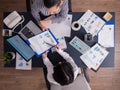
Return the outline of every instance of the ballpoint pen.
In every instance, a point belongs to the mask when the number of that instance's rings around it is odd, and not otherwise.
[[[55,44],[53,43],[44,41],[47,45],[51,46],[55,46]]]

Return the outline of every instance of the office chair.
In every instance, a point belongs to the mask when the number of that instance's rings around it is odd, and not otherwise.
[[[26,6],[27,12],[31,12],[31,6],[34,1],[35,0],[26,0]],[[71,0],[68,0],[68,2],[69,12],[72,12]]]
[[[81,74],[74,80],[74,82],[68,85],[63,86],[59,86],[54,84],[50,84],[47,79],[47,69],[45,68],[43,68],[44,73],[45,77],[46,83],[48,90],[91,90],[91,89],[88,82],[90,80],[86,80],[89,79],[85,77],[86,71],[88,71],[84,69],[86,68],[82,68],[81,70]],[[88,76],[88,75],[87,74],[87,76]]]

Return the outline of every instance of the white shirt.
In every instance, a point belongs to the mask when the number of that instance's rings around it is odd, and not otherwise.
[[[74,80],[75,80],[79,72],[79,68],[78,67],[75,63],[71,56],[67,53],[60,49],[57,51],[67,62],[68,62],[72,65],[74,73]],[[44,58],[43,57],[43,61],[47,68],[47,73],[48,71],[47,76],[47,78],[49,82],[54,84],[61,85],[55,81],[53,77],[54,70],[53,72],[54,65],[53,67],[53,65],[48,58],[48,57]]]

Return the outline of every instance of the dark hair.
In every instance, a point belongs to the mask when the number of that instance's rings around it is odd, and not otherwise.
[[[60,0],[44,0],[44,5],[48,8],[50,8],[54,6],[55,5],[59,6],[60,4]]]
[[[67,85],[73,82],[74,78],[74,75],[73,68],[69,62],[66,62],[59,64],[54,67],[54,71],[53,76],[54,80],[57,82],[61,85]]]

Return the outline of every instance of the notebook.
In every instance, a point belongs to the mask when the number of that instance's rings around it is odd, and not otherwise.
[[[17,35],[15,36],[14,36],[10,38],[7,39],[7,40],[16,50],[26,61],[29,61],[34,55],[35,54],[33,50],[20,38],[21,37]]]
[[[19,31],[18,35],[19,33],[21,37],[25,40],[26,40],[40,33],[41,32],[40,27],[39,29],[37,25],[34,25],[36,24],[32,22],[34,21],[30,21]]]

